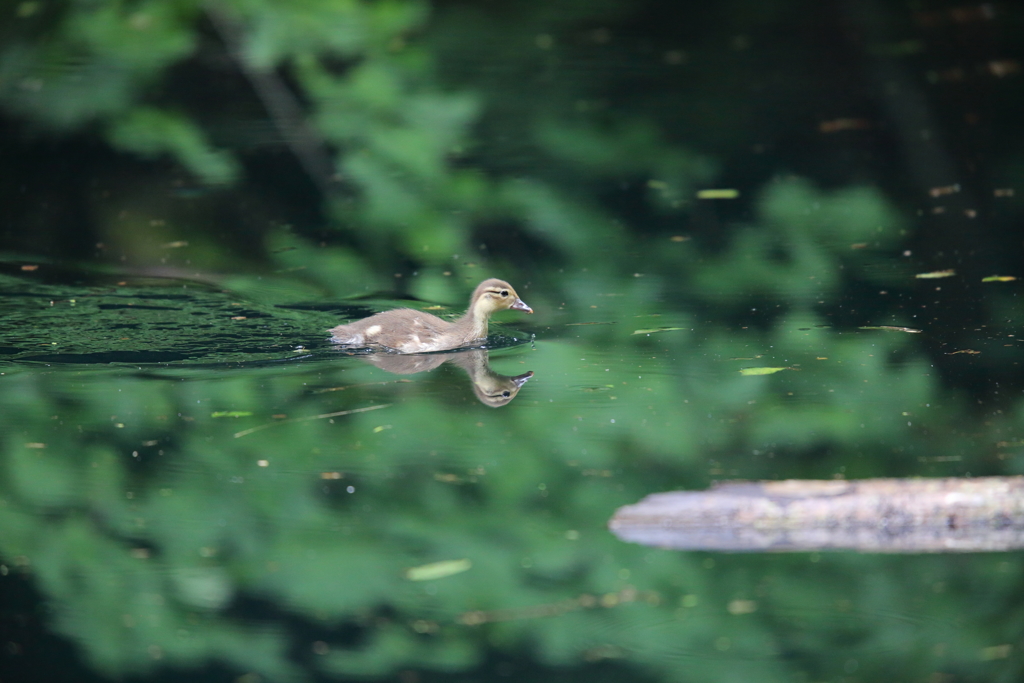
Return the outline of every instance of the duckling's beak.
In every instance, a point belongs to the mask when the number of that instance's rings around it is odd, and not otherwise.
[[[518,387],[522,387],[534,374],[531,370],[525,373],[517,376],[515,376],[508,378]]]
[[[511,310],[517,310],[532,314],[533,310],[523,301],[517,297],[513,304],[510,307]]]

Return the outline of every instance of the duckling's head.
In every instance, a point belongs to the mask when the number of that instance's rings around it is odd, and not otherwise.
[[[520,389],[533,375],[532,370],[517,376],[508,376],[493,374],[473,378],[473,390],[479,401],[490,407],[501,407],[507,404],[516,397]]]
[[[474,292],[471,301],[471,308],[488,316],[495,312],[509,309],[532,313],[534,312],[526,303],[521,300],[511,285],[502,280],[492,278],[480,283]]]

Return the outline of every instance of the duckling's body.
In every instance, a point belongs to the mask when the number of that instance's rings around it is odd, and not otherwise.
[[[532,309],[520,299],[510,284],[498,279],[489,279],[481,283],[473,293],[468,310],[463,316],[451,322],[421,311],[410,309],[398,309],[377,314],[355,322],[337,326],[329,330],[335,343],[356,347],[381,347],[402,353],[419,353],[460,348],[487,338],[489,317],[495,312],[510,309],[533,313]]]
[[[476,396],[480,402],[491,407],[502,407],[515,398],[521,388],[533,375],[532,370],[516,376],[507,376],[496,373],[489,365],[488,351],[484,349],[472,349],[453,353],[404,355],[387,353],[369,354],[362,357],[365,361],[385,371],[397,374],[413,374],[432,370],[447,362],[462,368],[469,376]]]

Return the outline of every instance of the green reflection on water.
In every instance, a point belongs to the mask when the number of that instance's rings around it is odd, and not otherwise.
[[[399,375],[321,344],[327,312],[258,306],[209,289],[147,309],[167,288],[136,286],[125,300],[143,305],[102,307],[121,290],[62,290],[63,316],[16,328],[6,345],[41,343],[57,330],[61,357],[11,353],[0,377],[3,431],[0,547],[7,571],[29,575],[53,607],[53,627],[78,643],[89,662],[108,675],[139,674],[167,664],[187,668],[215,659],[274,680],[301,677],[311,670],[350,676],[383,675],[407,666],[456,671],[478,665],[492,650],[513,653],[528,645],[549,665],[624,660],[665,678],[717,679],[745,672],[762,680],[788,680],[797,672],[824,678],[855,665],[866,678],[898,670],[902,679],[947,666],[975,667],[988,649],[1008,641],[1021,555],[889,558],[855,556],[737,557],[652,550],[620,543],[603,527],[614,509],[658,490],[705,487],[712,479],[981,473],[994,467],[988,441],[1014,418],[993,418],[987,427],[971,418],[963,401],[941,391],[931,367],[914,349],[914,336],[871,329],[842,334],[799,309],[764,329],[740,331],[647,303],[634,281],[590,308],[541,320],[537,344],[492,351],[488,367],[498,376],[535,375],[510,403],[494,411],[472,392],[471,371],[445,362],[424,373]],[[130,342],[110,353],[177,348],[183,361],[108,365],[93,355],[129,316]],[[418,583],[406,579],[413,566],[464,559],[472,566],[456,575]],[[185,321],[206,316],[228,337],[207,340]],[[263,323],[230,336],[238,303]],[[790,367],[774,376],[744,376],[739,370],[753,365]],[[293,628],[295,618],[322,634],[309,643]],[[37,288],[27,287],[37,309],[49,313]],[[297,662],[288,654],[296,648],[316,655]],[[651,316],[668,331],[648,335]]]

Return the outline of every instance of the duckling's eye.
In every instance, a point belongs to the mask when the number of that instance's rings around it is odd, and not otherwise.
[[[500,294],[503,298],[508,296],[509,294],[508,290],[501,290]]]

